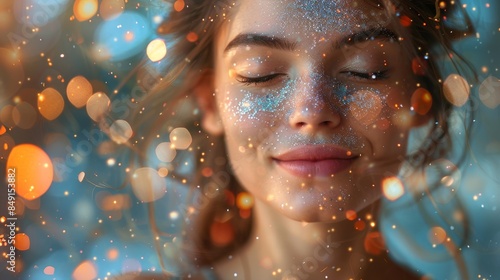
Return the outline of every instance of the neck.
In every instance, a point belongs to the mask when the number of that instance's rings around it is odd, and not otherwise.
[[[360,231],[355,228],[355,221],[345,220],[326,223],[308,223],[292,220],[285,217],[280,213],[262,202],[256,201],[254,209],[254,225],[253,232],[246,246],[228,261],[222,263],[218,270],[224,280],[224,274],[233,278],[236,270],[244,274],[251,270],[251,278],[247,274],[244,279],[267,279],[274,275],[279,279],[320,279],[317,277],[333,276],[337,279],[359,278],[365,266],[369,261],[370,257],[365,255],[363,246],[366,230]],[[365,228],[369,228],[368,221]],[[241,259],[237,260],[238,255]]]

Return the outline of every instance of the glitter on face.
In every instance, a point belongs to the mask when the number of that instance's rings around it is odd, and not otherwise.
[[[260,120],[262,117],[261,113],[277,113],[286,111],[288,114],[284,118],[289,118],[292,111],[285,108],[292,108],[296,105],[293,104],[294,94],[307,94],[311,100],[310,105],[305,110],[304,114],[313,114],[319,110],[323,110],[325,105],[330,110],[337,112],[345,118],[350,113],[362,124],[367,125],[375,122],[382,110],[386,106],[385,97],[379,90],[368,87],[350,87],[344,83],[340,82],[334,78],[317,72],[312,72],[307,79],[297,78],[292,80],[288,80],[282,88],[276,91],[265,89],[260,89],[264,94],[255,93],[255,90],[243,89],[239,91],[243,94],[243,99],[238,103],[238,107],[234,114],[238,122],[243,122],[246,120]],[[324,96],[329,93],[332,95]]]
[[[252,119],[250,120],[259,119],[258,115],[263,112],[270,113],[275,113],[279,110],[283,110],[283,103],[288,95],[292,90],[294,86],[294,81],[288,81],[285,86],[277,92],[268,93],[263,96],[255,96],[255,93],[247,90],[240,90],[244,95],[243,99],[239,102],[238,107],[237,114],[239,115],[238,120],[242,121],[245,119]]]
[[[295,0],[287,5],[287,11],[286,16],[289,17],[291,16],[294,20],[298,20],[311,27],[311,32],[324,33],[334,30],[338,32],[348,32],[354,24],[354,19],[361,18],[367,18],[359,10],[353,13],[353,9],[346,9],[346,5],[327,0]]]

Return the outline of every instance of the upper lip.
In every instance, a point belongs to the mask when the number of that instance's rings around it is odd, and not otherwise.
[[[353,153],[353,152],[347,149],[336,146],[326,146],[310,145],[306,145],[286,151],[286,152],[273,156],[273,159],[280,161],[318,161],[336,159],[345,160],[352,159],[358,156]]]

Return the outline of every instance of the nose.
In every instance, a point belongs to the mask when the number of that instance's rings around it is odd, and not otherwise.
[[[315,133],[320,131],[333,129],[341,124],[341,115],[338,106],[334,104],[336,103],[333,83],[329,83],[328,78],[324,75],[316,74],[297,81],[295,87],[295,91],[293,95],[293,107],[289,119],[289,124],[292,128],[306,132]]]

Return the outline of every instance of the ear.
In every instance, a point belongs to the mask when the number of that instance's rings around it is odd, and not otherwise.
[[[205,70],[198,78],[196,84],[193,89],[199,107],[202,113],[202,128],[210,134],[216,136],[221,135],[224,131],[219,113],[217,104],[214,92],[215,92],[214,81],[214,75],[213,70]]]

